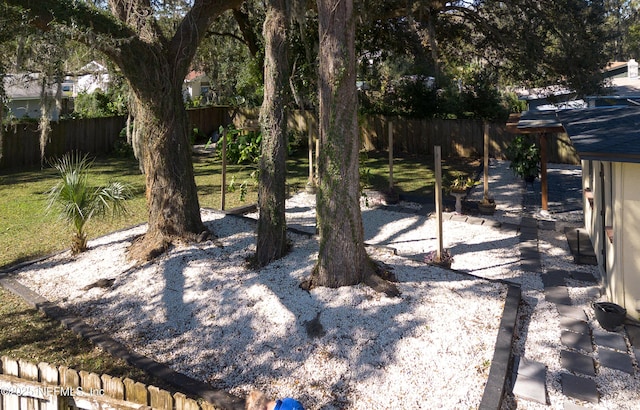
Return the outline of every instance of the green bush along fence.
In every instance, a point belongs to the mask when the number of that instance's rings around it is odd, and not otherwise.
[[[365,150],[386,150],[388,146],[389,122],[394,138],[394,153],[403,154],[433,155],[433,145],[440,145],[444,156],[481,156],[483,147],[483,122],[479,120],[414,119],[399,117],[380,116],[360,117],[362,145]],[[124,117],[66,120],[51,124],[52,130],[45,156],[60,156],[69,150],[79,150],[97,155],[109,153],[126,122]],[[40,165],[38,125],[21,123],[4,130],[0,155],[0,169],[27,167]],[[258,110],[226,107],[207,107],[205,108],[188,110],[190,126],[209,136],[220,127],[232,123],[239,129],[256,129],[258,125]],[[551,134],[549,140],[549,162],[579,164],[578,157],[566,134]],[[317,138],[317,120],[311,112],[290,112],[288,121],[289,131],[298,133],[303,140],[310,133]],[[507,132],[505,123],[491,123],[489,128],[491,140],[490,155],[499,159],[505,159],[505,150],[514,135]]]

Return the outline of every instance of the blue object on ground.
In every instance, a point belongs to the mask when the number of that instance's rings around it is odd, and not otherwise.
[[[285,398],[285,399],[277,401],[274,410],[304,410],[304,408],[301,403],[294,399],[290,398]]]

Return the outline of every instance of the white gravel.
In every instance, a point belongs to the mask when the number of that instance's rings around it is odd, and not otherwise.
[[[18,279],[36,292],[84,317],[87,322],[140,353],[170,365],[174,369],[241,396],[256,388],[275,398],[289,396],[299,399],[307,409],[477,408],[481,398],[491,362],[506,292],[506,285],[422,264],[422,255],[436,248],[435,223],[433,217],[364,207],[363,219],[369,254],[392,269],[399,281],[400,298],[389,298],[363,286],[303,291],[297,285],[310,274],[317,252],[317,239],[291,233],[294,248],[288,256],[257,272],[246,268],[245,259],[255,252],[254,222],[203,209],[203,221],[220,237],[222,248],[211,241],[196,245],[176,247],[150,264],[136,268],[125,260],[125,250],[135,236],[145,231],[143,226],[120,232],[89,242],[90,251],[74,258],[67,252],[18,271]],[[556,309],[543,298],[541,276],[520,271],[517,231],[445,220],[443,240],[454,256],[453,268],[491,279],[506,279],[523,285],[525,327],[521,327],[516,353],[549,365],[550,407],[560,409],[565,401],[557,384],[560,336]],[[521,213],[520,183],[507,171],[505,162],[492,163],[491,193],[498,205],[495,220],[518,223]],[[301,192],[287,202],[289,226],[314,232],[314,197]],[[559,232],[542,233],[543,269],[572,265]],[[638,402],[638,382],[601,372],[598,377],[613,377],[618,385],[633,386],[604,395],[602,402],[623,407],[631,400]],[[570,295],[585,305],[594,297],[593,290],[581,287]],[[116,279],[112,288],[82,289],[100,279]],[[306,330],[315,318],[323,325],[320,335],[310,336]],[[518,408],[544,408],[519,400]],[[482,197],[481,188],[472,190],[471,198]]]

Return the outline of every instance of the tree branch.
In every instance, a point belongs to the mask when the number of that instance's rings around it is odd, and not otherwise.
[[[174,66],[177,73],[186,73],[200,43],[206,34],[206,30],[211,24],[213,20],[226,10],[237,7],[244,1],[242,0],[195,0],[193,5],[178,27],[174,36],[169,43],[169,49],[170,55],[174,60]]]
[[[52,23],[60,23],[70,27],[72,26],[76,27],[80,30],[90,32],[96,35],[104,35],[116,40],[126,40],[136,36],[136,33],[116,18],[108,13],[91,6],[83,2],[68,0],[5,0],[5,3],[23,8],[27,11],[32,20],[32,25],[43,31],[50,31]]]
[[[245,43],[248,47],[251,55],[255,57],[259,53],[258,39],[254,31],[252,30],[250,21],[249,20],[249,15],[238,8],[234,8],[233,11],[233,15],[242,33]]]
[[[248,46],[248,45],[244,38],[233,33],[229,32],[218,32],[209,30],[206,34],[206,37],[220,36],[221,37],[229,37],[238,41]]]

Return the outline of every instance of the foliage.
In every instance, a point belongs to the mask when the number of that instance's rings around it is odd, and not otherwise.
[[[256,186],[258,181],[258,170],[253,170],[250,174],[248,178],[243,179],[241,183],[236,182],[236,175],[233,175],[231,180],[227,188],[227,192],[231,193],[239,191],[239,199],[241,202],[245,202],[247,197],[249,186]]]
[[[260,30],[264,19],[264,7],[261,1],[256,0],[247,1],[238,9],[232,13],[228,12],[216,19],[209,28],[207,34],[197,52],[194,62],[193,67],[206,73],[209,79],[212,104],[257,107],[262,103],[263,92],[262,65],[264,52]],[[240,28],[239,20],[245,25]]]
[[[598,91],[602,79],[600,73],[607,60],[604,46],[610,32],[603,28],[604,9],[601,1],[570,0],[556,1],[517,0],[512,2],[484,1],[420,2],[361,0],[361,11],[368,24],[362,25],[358,38],[360,69],[358,78],[382,94],[376,98],[366,91],[365,109],[383,113],[465,118],[474,117],[489,119],[503,118],[504,108],[512,108],[497,90],[511,86],[542,87],[554,84],[560,84],[575,89],[580,96]],[[408,97],[398,98],[384,90],[397,78],[415,75],[432,76],[436,81],[436,94],[417,96],[422,105],[406,105],[410,98],[410,92],[425,93],[418,89],[402,91]],[[388,106],[376,107],[376,102],[384,103],[387,96],[394,100]],[[465,73],[469,67],[475,67],[472,73]]]
[[[85,231],[85,225],[95,216],[104,216],[108,210],[112,210],[114,216],[126,213],[125,201],[131,197],[130,186],[119,182],[112,182],[107,185],[101,186],[95,188],[89,185],[88,176],[92,163],[86,155],[81,157],[79,152],[66,154],[52,164],[59,174],[60,180],[48,193],[49,203],[46,210],[50,211],[56,208],[60,213],[60,217],[72,225],[74,230],[71,248],[73,253],[85,252],[87,243],[87,235]]]
[[[192,145],[199,141],[206,140],[206,136],[205,133],[198,128],[194,127],[191,132],[190,136],[190,140]]]
[[[226,158],[228,163],[241,164],[257,163],[261,153],[261,146],[262,136],[260,132],[255,132],[251,131],[246,133],[241,130],[237,129],[232,125],[225,128],[221,126],[219,130],[220,134],[227,141],[226,152]],[[218,158],[222,158],[222,140],[217,142],[216,150]]]
[[[522,135],[517,135],[507,148],[507,156],[511,162],[510,167],[514,172],[517,175],[523,178],[532,177],[537,177],[539,171],[540,151],[537,145],[529,138]]]
[[[449,185],[449,189],[453,191],[460,191],[465,190],[474,186],[475,185],[475,181],[471,177],[467,177],[463,175],[458,175]]]
[[[386,80],[381,83],[382,89],[375,89],[372,82],[368,89],[359,91],[362,111],[368,113],[378,113],[388,115],[398,115],[417,118],[480,118],[490,120],[505,120],[514,106],[511,95],[499,92],[497,75],[480,66],[459,67],[446,75],[442,75],[437,84],[434,77],[423,75],[412,75],[402,76],[397,79]]]
[[[92,118],[127,115],[128,109],[128,98],[129,88],[124,80],[116,75],[110,74],[112,80],[107,91],[103,91],[98,89],[91,93],[80,92],[74,100],[74,111],[71,115],[72,118]]]
[[[605,0],[604,3],[606,11],[604,25],[606,32],[609,33],[606,48],[609,54],[609,61],[626,61],[631,58],[640,58],[640,1],[636,0]]]
[[[115,157],[120,158],[135,158],[135,157],[132,145],[128,141],[127,143],[126,127],[120,131],[117,139],[114,141],[113,146],[111,152]]]

